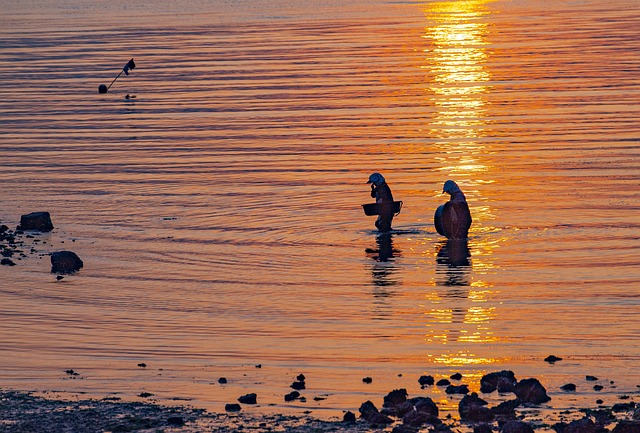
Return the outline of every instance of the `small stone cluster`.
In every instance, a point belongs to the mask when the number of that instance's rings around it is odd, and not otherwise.
[[[0,255],[3,257],[0,260],[0,265],[9,266],[16,266],[14,258],[22,259],[28,257],[24,250],[25,244],[23,237],[29,239],[34,239],[34,243],[39,241],[35,238],[38,234],[50,232],[54,229],[49,212],[33,212],[21,216],[20,223],[13,232],[7,225],[0,224]],[[58,251],[50,254],[51,258],[51,273],[58,274],[58,279],[62,279],[61,275],[69,274],[73,274],[79,271],[84,265],[81,259],[73,251]],[[30,247],[29,253],[34,254],[38,252],[34,247]],[[42,241],[43,245],[48,242]]]

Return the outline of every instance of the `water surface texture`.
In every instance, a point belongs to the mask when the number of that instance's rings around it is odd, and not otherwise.
[[[296,373],[305,372],[310,393],[328,398],[300,406],[321,410],[355,410],[362,401],[398,386],[418,394],[418,375],[462,372],[473,390],[485,372],[512,368],[519,378],[538,376],[554,397],[564,382],[578,383],[577,401],[586,389],[585,374],[597,375],[606,386],[601,398],[615,403],[615,391],[638,392],[640,352],[640,3],[633,1],[457,1],[239,2],[191,0],[161,7],[150,1],[111,1],[101,7],[85,0],[30,2],[8,0],[0,17],[0,221],[14,228],[23,213],[49,210],[56,230],[25,241],[41,254],[70,248],[85,261],[81,273],[56,282],[47,255],[32,254],[0,272],[0,386],[134,396],[144,390],[161,399],[188,398],[217,410],[246,392],[257,391],[262,403],[280,403]],[[467,197],[474,220],[468,243],[448,243],[432,228],[433,211],[448,198],[440,192],[446,179],[457,180]],[[359,205],[371,201],[366,180],[374,170],[383,173],[403,207],[390,236],[379,236]],[[107,94],[97,94],[98,84],[109,84],[132,56],[138,67],[115,82]],[[553,366],[542,361],[550,353],[565,358]],[[455,399],[440,393],[441,404],[455,406]],[[68,368],[81,374],[74,380],[63,372]],[[229,377],[225,388],[216,383],[219,376]],[[361,383],[364,375],[375,378],[371,386]]]

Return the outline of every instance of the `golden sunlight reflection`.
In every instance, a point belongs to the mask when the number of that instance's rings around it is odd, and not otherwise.
[[[469,349],[475,345],[488,345],[499,340],[489,326],[498,313],[497,308],[496,292],[482,276],[496,271],[492,253],[499,246],[486,235],[491,232],[492,208],[481,193],[482,187],[495,181],[491,177],[493,167],[487,164],[486,155],[491,152],[483,138],[487,136],[487,96],[490,91],[491,72],[487,69],[489,24],[487,19],[490,13],[486,6],[491,0],[427,2],[421,6],[428,23],[423,37],[428,43],[422,68],[427,75],[429,84],[425,89],[428,96],[428,103],[437,108],[428,130],[431,138],[435,138],[435,160],[444,177],[454,179],[460,183],[469,200],[474,221],[471,232],[472,241],[445,241],[438,244],[435,251],[436,273],[433,291],[425,295],[423,308],[426,342],[440,344],[444,353],[428,355],[432,362],[448,365],[479,365],[493,363],[495,359],[475,353]]]

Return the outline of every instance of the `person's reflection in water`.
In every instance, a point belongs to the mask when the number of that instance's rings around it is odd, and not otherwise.
[[[438,251],[436,261],[438,265],[436,272],[441,276],[445,276],[445,280],[439,285],[450,286],[469,286],[469,276],[471,268],[470,253],[467,239],[460,240],[450,239],[442,243]]]
[[[398,267],[394,265],[394,259],[400,256],[401,251],[393,248],[393,235],[390,233],[383,233],[376,236],[376,248],[369,248],[365,249],[366,255],[374,261],[371,268],[373,287],[373,292],[375,311],[375,315],[379,318],[390,316],[392,312],[388,303],[388,298],[391,298],[395,294],[392,288],[400,283],[397,273]]]

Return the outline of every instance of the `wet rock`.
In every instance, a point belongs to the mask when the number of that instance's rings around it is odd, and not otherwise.
[[[285,402],[290,402],[295,400],[299,398],[301,394],[297,391],[293,391],[290,393],[285,395],[284,398]]]
[[[546,390],[538,380],[534,378],[530,379],[524,379],[516,384],[514,391],[516,395],[522,402],[526,403],[539,404],[547,402],[552,399],[547,395]]]
[[[435,381],[434,377],[430,375],[422,375],[418,380],[419,384],[424,388],[424,387],[434,385]]]
[[[613,405],[611,409],[614,412],[625,412],[634,410],[635,406],[635,402],[630,402],[628,403],[618,403]]]
[[[554,363],[562,360],[562,358],[554,355],[550,355],[544,359],[544,361],[549,363],[552,364]]]
[[[414,428],[419,428],[427,424],[432,425],[438,425],[442,423],[437,417],[425,412],[421,412],[414,409],[405,414],[402,419],[403,425]]]
[[[640,433],[640,421],[632,420],[624,420],[620,421],[612,431],[612,433]]]
[[[388,393],[384,398],[383,407],[395,407],[400,405],[406,402],[408,394],[406,389],[397,389]]]
[[[392,415],[398,417],[398,418],[402,418],[408,413],[415,410],[414,406],[411,402],[407,401],[395,407],[394,406]]]
[[[13,266],[17,265],[10,259],[8,258],[4,258],[0,260],[0,265],[7,266]]]
[[[457,386],[453,385],[446,386],[448,387],[445,390],[446,394],[457,394],[464,395],[469,393],[469,390],[468,385],[465,384]]]
[[[348,411],[344,414],[343,418],[343,422],[351,424],[355,424],[356,422],[356,417],[354,413],[350,411]]]
[[[431,398],[427,397],[414,397],[408,401],[414,406],[417,411],[425,413],[432,415],[436,417],[439,415],[439,410],[435,402]]]
[[[238,398],[238,402],[245,404],[257,404],[257,394],[255,393],[249,393]]]
[[[451,382],[447,379],[441,379],[435,384],[438,386],[447,386],[451,384]]]
[[[575,392],[577,388],[575,384],[571,383],[569,383],[562,386],[561,387],[562,390],[568,392]]]
[[[184,426],[185,422],[183,418],[179,416],[172,416],[167,419],[167,424],[171,425],[172,426]]]
[[[230,403],[232,404],[226,404],[225,407],[225,411],[228,412],[238,412],[241,410],[241,406],[240,405],[235,403]]]
[[[551,427],[558,433],[598,433],[598,428],[592,420],[588,418],[583,418],[583,419],[570,422],[569,424],[563,423],[559,423]]]
[[[513,392],[517,381],[513,371],[505,370],[502,371],[489,373],[483,376],[480,381],[481,387],[480,391],[483,393],[490,393],[496,391],[500,385],[500,389],[499,392]]]
[[[51,265],[52,263],[51,273],[64,274],[72,274],[77,272],[83,267],[83,263],[81,259],[73,252],[69,251],[59,251],[51,254]]]
[[[499,421],[504,421],[515,420],[517,417],[515,410],[521,403],[521,401],[517,399],[513,400],[505,401],[490,409],[492,412]]]
[[[15,230],[20,231],[34,231],[47,232],[51,231],[54,227],[52,223],[51,218],[49,212],[33,212],[33,213],[22,215],[20,223]]]
[[[503,433],[535,433],[532,427],[525,422],[519,421],[513,420],[515,421],[510,421],[504,424],[501,431]]]
[[[461,373],[456,373],[452,375],[451,374],[450,379],[457,380],[461,380],[462,378],[463,377]]]
[[[389,424],[393,423],[393,420],[387,416],[379,412],[379,411],[371,401],[367,401],[361,405],[359,409],[360,415],[361,418],[372,424]]]
[[[473,432],[474,433],[491,433],[493,432],[492,427],[486,424],[480,424],[482,425],[475,426]]]
[[[478,393],[473,393],[462,398],[458,407],[460,415],[462,421],[469,422],[491,422],[494,418],[494,414],[487,406],[488,403],[484,400],[478,397]]]
[[[293,389],[298,390],[304,390],[306,387],[306,385],[304,381],[295,381],[289,386]]]

